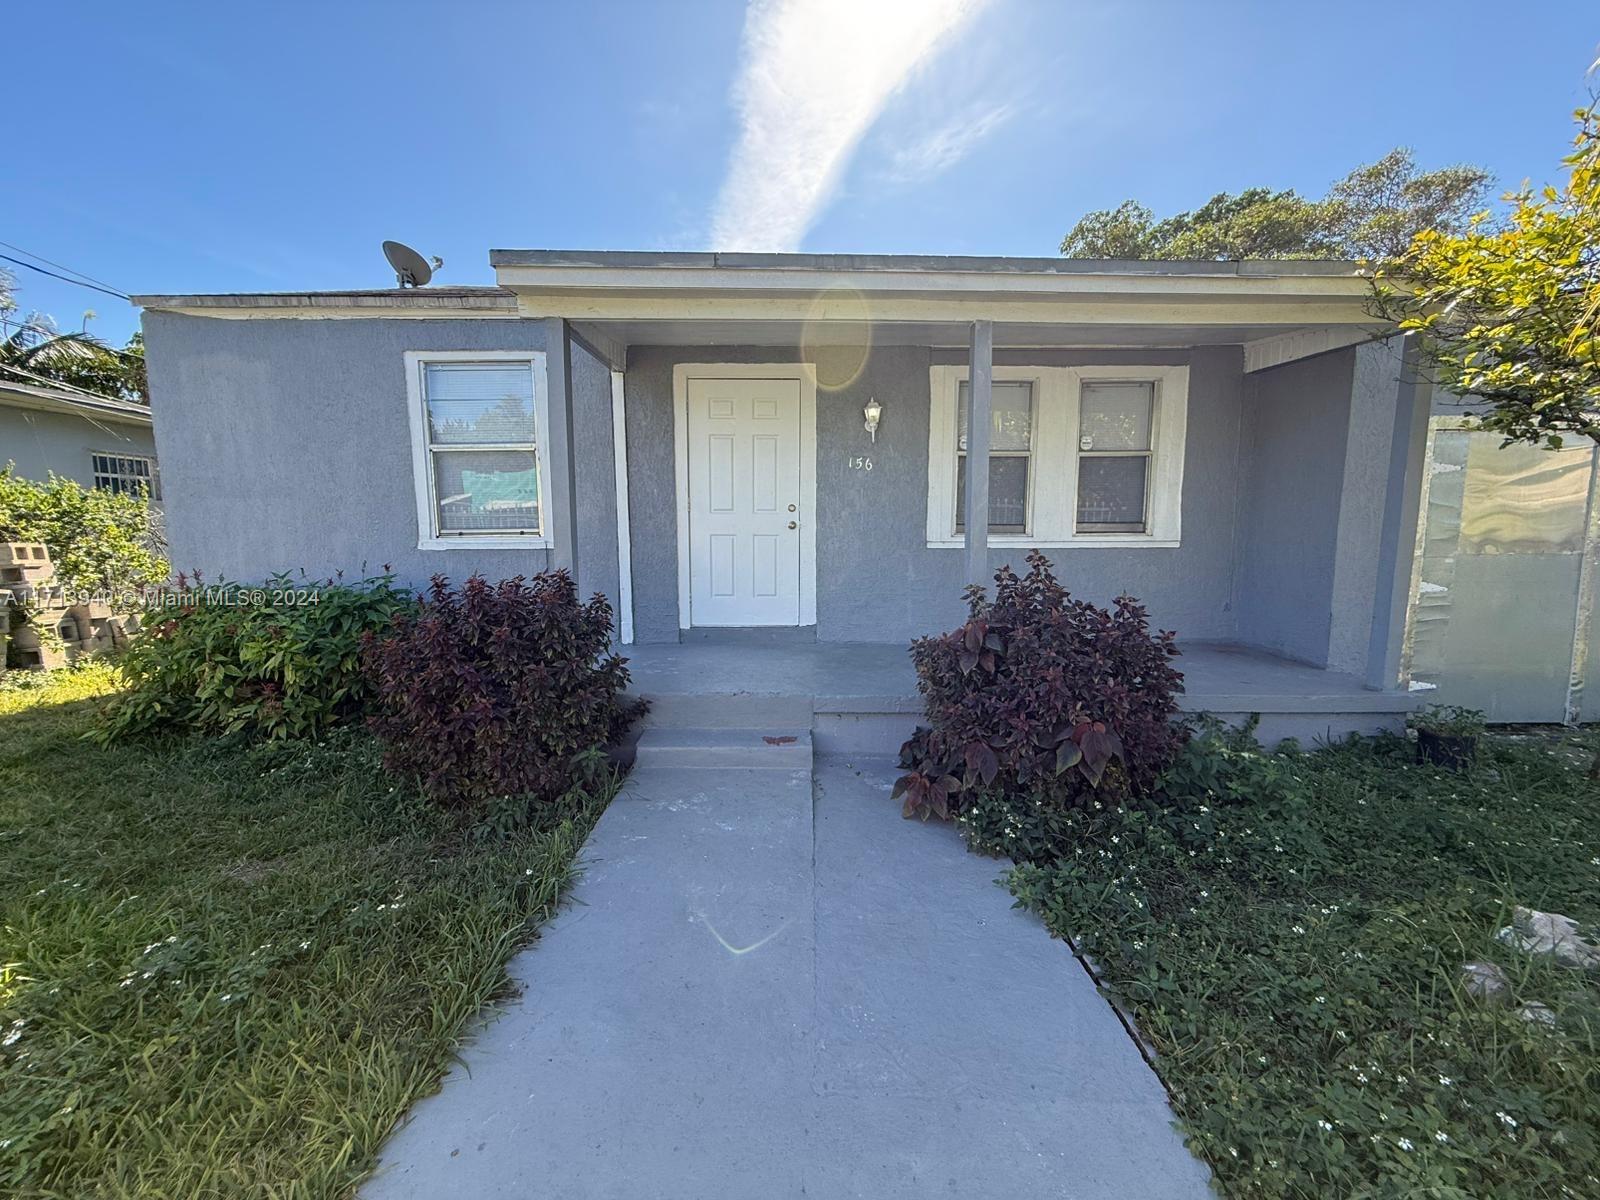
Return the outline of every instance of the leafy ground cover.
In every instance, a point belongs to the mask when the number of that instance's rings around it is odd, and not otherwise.
[[[1393,738],[1280,757],[1239,749],[1220,761],[1211,801],[1166,814],[1111,806],[1076,813],[1076,849],[1053,861],[1016,867],[1006,880],[1017,898],[1087,953],[1150,1044],[1192,1147],[1210,1162],[1226,1195],[1243,1198],[1395,1198],[1528,1200],[1600,1196],[1600,989],[1594,976],[1530,957],[1495,941],[1514,904],[1564,913],[1592,928],[1600,918],[1600,786],[1586,777],[1600,732],[1485,738],[1477,768],[1462,776],[1415,764],[1409,744]],[[1492,1006],[1465,995],[1459,968],[1469,960],[1498,963],[1511,980],[1512,1000]],[[1554,1029],[1518,1016],[1522,1003],[1546,1003],[1558,1016]]]
[[[570,794],[522,832],[487,836],[381,773],[378,748],[365,733],[344,729],[316,743],[290,741],[262,746],[212,738],[123,741],[110,749],[82,739],[115,678],[103,667],[0,687],[0,1194],[46,1197],[345,1196],[369,1168],[380,1142],[409,1105],[436,1085],[473,1014],[506,986],[503,964],[552,912],[572,873],[574,857],[610,795]]]

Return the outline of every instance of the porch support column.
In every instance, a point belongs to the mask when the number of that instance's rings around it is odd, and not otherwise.
[[[548,474],[551,511],[545,515],[544,523],[550,542],[550,567],[566,569],[577,581],[578,571],[576,472],[572,384],[571,333],[565,318],[545,318],[544,323],[546,360],[548,448],[541,448],[541,466]]]
[[[968,417],[966,433],[964,508],[965,582],[986,586],[989,579],[988,552],[990,449],[992,421],[993,334],[991,321],[975,321],[971,325]]]
[[[1365,682],[1373,690],[1393,689],[1400,681],[1405,632],[1414,588],[1419,581],[1413,579],[1430,412],[1432,404],[1432,385],[1424,376],[1417,336],[1411,333],[1402,340],[1400,375],[1394,415],[1384,513],[1380,535],[1378,585]]]

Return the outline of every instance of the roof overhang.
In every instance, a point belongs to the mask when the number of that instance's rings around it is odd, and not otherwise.
[[[612,362],[634,345],[827,345],[833,329],[855,341],[864,327],[874,345],[965,346],[972,321],[992,321],[996,348],[1244,346],[1249,370],[1368,339],[1386,328],[1367,311],[1370,286],[1354,264],[1321,262],[1182,262],[898,256],[726,254],[492,250],[498,284],[514,295],[522,317],[565,317]]]
[[[48,387],[0,381],[0,407],[44,411],[145,426],[153,424],[149,408],[112,398]]]

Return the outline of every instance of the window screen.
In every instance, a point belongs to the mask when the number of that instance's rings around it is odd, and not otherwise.
[[[436,532],[439,536],[477,534],[539,534],[542,530],[533,377],[529,363],[426,363],[423,370],[423,387]]]
[[[1084,382],[1080,398],[1077,528],[1080,532],[1146,532],[1148,524],[1149,477],[1155,404],[1154,382]]]
[[[1033,387],[1032,383],[1008,381],[992,383],[989,494],[989,531],[996,533],[1027,533],[1029,524],[1028,506],[1034,422]],[[970,394],[969,382],[960,382],[957,409],[957,473],[954,520],[955,533],[964,533],[967,430]]]

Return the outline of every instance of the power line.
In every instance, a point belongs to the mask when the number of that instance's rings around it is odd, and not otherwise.
[[[67,272],[91,283],[97,284],[113,291],[117,291],[114,286],[103,280],[60,263],[49,259],[44,256],[0,240],[0,245],[5,247],[25,256]]]
[[[73,284],[126,300],[132,300],[128,294],[109,288],[75,279],[4,254],[0,254],[1,259],[54,278]]]

